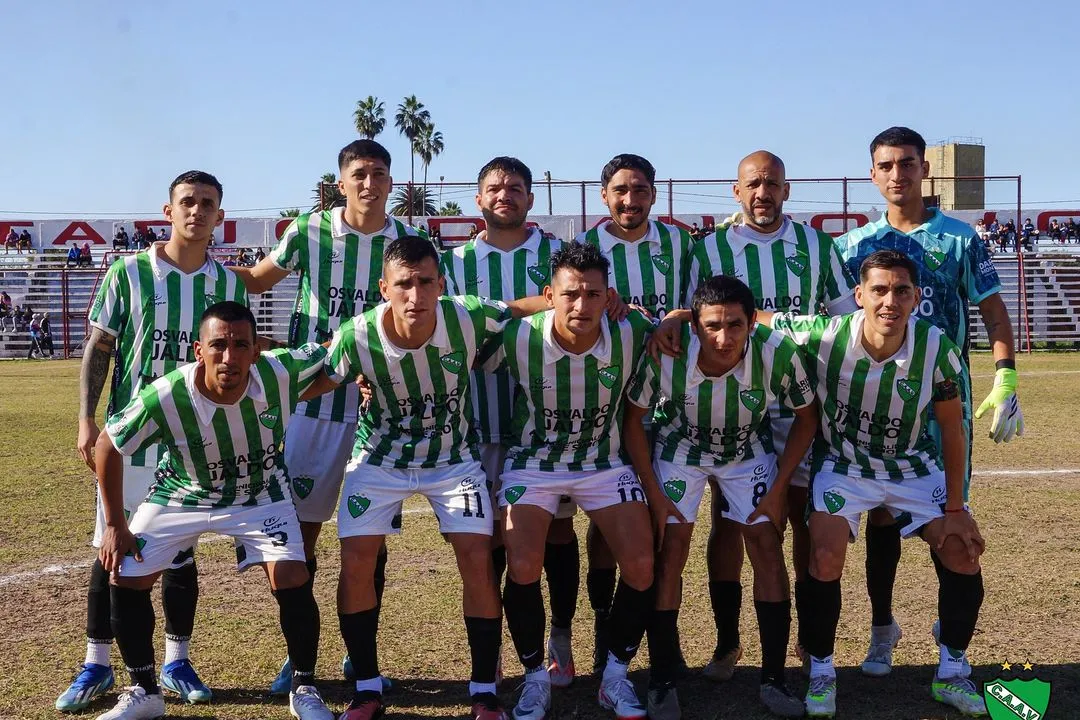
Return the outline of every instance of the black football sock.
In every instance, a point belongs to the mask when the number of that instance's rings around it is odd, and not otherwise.
[[[495,683],[499,651],[502,639],[502,618],[483,618],[466,616],[464,617],[471,657],[472,669],[470,680],[475,683],[491,684]]]
[[[790,600],[776,602],[754,601],[759,628],[759,633],[762,650],[761,683],[783,684],[787,647],[790,633],[791,607]]]
[[[374,573],[374,585],[377,603],[376,604],[377,609],[381,609],[382,602],[386,579],[385,571],[388,558],[388,554],[385,544],[380,549],[377,555]]]
[[[802,629],[804,625],[806,615],[805,598],[805,580],[795,580],[794,585],[794,600],[797,625],[797,643],[805,647],[802,634]]]
[[[155,621],[154,612],[149,589],[141,590],[111,586],[111,619],[114,635],[122,657],[134,684],[143,688],[147,694],[160,694],[155,671],[153,640]]]
[[[291,686],[292,691],[303,685],[314,685],[314,679],[320,630],[319,612],[310,584],[306,583],[296,588],[280,589],[272,592],[279,606],[279,620],[281,629],[285,639],[293,671]]]
[[[587,590],[591,607],[598,613],[608,614],[611,608],[616,586],[616,568],[590,568],[587,573]]]
[[[109,575],[104,568],[99,560],[95,560],[91,570],[87,598],[87,613],[86,636],[92,642],[113,642],[113,633],[111,623]]]
[[[713,658],[718,659],[740,646],[739,622],[741,609],[742,589],[740,582],[724,581],[710,581],[708,585],[710,598],[717,632],[717,640]]]
[[[609,650],[620,663],[629,664],[636,654],[645,631],[649,616],[653,610],[655,594],[654,585],[644,590],[636,590],[620,580],[615,593],[608,625]]]
[[[809,575],[805,581],[807,618],[802,633],[804,640],[804,648],[811,656],[822,659],[832,656],[834,652],[836,630],[842,606],[842,599],[840,579],[824,582]]]
[[[508,627],[521,663],[527,672],[542,667],[545,659],[543,651],[545,623],[546,621],[541,588],[539,580],[525,585],[518,584],[508,577],[504,593],[504,611]]]
[[[497,590],[503,588],[503,580],[506,568],[506,549],[504,545],[500,545],[499,547],[493,548],[491,552],[496,586]]]
[[[194,562],[176,569],[168,568],[162,574],[161,589],[166,635],[182,640],[190,638],[192,634],[199,592],[197,568]]]
[[[898,524],[879,526],[868,523],[866,534],[866,585],[872,612],[872,625],[880,627],[891,625],[893,621],[892,606],[893,592],[897,569],[901,554],[901,534]]]
[[[580,557],[577,537],[573,536],[569,543],[561,544],[545,543],[544,569],[546,574],[551,608],[551,624],[553,628],[570,629],[576,610],[580,577]]]
[[[647,633],[650,662],[650,686],[661,685],[675,680],[681,655],[678,643],[678,632],[677,627],[678,609],[670,610],[655,610],[651,613],[647,626]]]
[[[945,568],[940,561],[936,553],[931,551],[939,581],[938,603],[940,624],[940,643],[953,650],[966,651],[973,635],[984,596],[983,580],[981,571],[973,575],[960,574]]]
[[[358,681],[374,679],[380,676],[378,664],[377,647],[377,636],[379,611],[377,607],[368,610],[347,614],[339,614],[339,628],[354,669],[355,676]]]

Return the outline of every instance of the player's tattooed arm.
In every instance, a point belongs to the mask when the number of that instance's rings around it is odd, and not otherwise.
[[[959,397],[959,388],[954,380],[948,379],[934,386],[933,401],[938,402],[950,400]]]
[[[1014,360],[1014,336],[1012,324],[1006,307],[999,293],[995,293],[977,304],[985,326],[995,361],[1006,360]]]
[[[94,470],[94,447],[100,432],[96,422],[98,404],[108,375],[110,360],[115,343],[115,338],[99,328],[93,328],[90,337],[85,345],[80,375],[80,405],[77,449],[82,459],[90,468]]]

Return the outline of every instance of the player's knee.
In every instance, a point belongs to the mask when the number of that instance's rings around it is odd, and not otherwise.
[[[341,547],[341,578],[351,581],[373,580],[377,554],[377,549],[372,550],[363,545],[350,543],[343,541]]]
[[[843,551],[838,551],[834,548],[825,544],[817,544],[811,546],[810,557],[810,569],[814,577],[821,581],[830,581],[839,579],[842,574],[845,555]]]
[[[964,543],[957,536],[948,536],[940,549],[936,551],[939,559],[945,568],[955,573],[965,575],[974,575],[981,571],[981,565],[978,558],[972,560]]]
[[[654,576],[654,566],[653,555],[650,551],[649,552],[635,553],[621,562],[619,568],[623,582],[635,589],[642,590],[646,589],[653,584]]]
[[[539,581],[543,566],[543,548],[508,548],[507,557],[507,569],[510,577],[516,584],[525,585]]]
[[[752,559],[781,558],[781,539],[770,522],[765,522],[744,528],[743,536],[747,552]]]
[[[293,589],[304,585],[310,577],[306,564],[298,561],[286,561],[273,564],[269,569],[272,586],[275,590]]]

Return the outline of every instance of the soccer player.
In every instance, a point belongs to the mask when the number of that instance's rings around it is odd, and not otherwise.
[[[611,219],[580,235],[575,240],[596,246],[610,263],[614,289],[627,305],[638,307],[657,319],[686,304],[687,273],[693,240],[687,230],[649,218],[656,199],[655,169],[647,159],[635,154],[618,154],[605,165],[601,173],[601,198],[609,211]],[[589,559],[587,589],[595,617],[595,635],[594,672],[601,672],[607,657],[605,629],[616,585],[615,558],[591,522],[587,540]]]
[[[531,169],[514,157],[496,157],[481,168],[478,177],[477,205],[485,220],[486,232],[442,255],[442,267],[448,294],[482,296],[497,300],[530,298],[538,312],[548,307],[541,290],[549,283],[550,261],[553,246],[557,249],[562,242],[526,225],[526,217],[533,204]],[[565,497],[549,530],[543,558],[551,602],[551,635],[548,641],[548,661],[553,686],[570,686],[575,674],[571,643],[571,627],[577,604],[580,560],[572,519],[577,507]],[[480,455],[494,497],[506,452],[502,433],[509,430],[515,384],[504,367],[492,374],[477,370],[471,385],[480,441]],[[500,585],[507,561],[499,524],[495,524],[493,555],[496,583]]]
[[[507,549],[508,575],[504,595],[507,623],[526,676],[513,716],[517,720],[540,720],[550,709],[551,680],[543,660],[544,612],[539,580],[544,556],[544,538],[564,496],[569,495],[589,516],[608,541],[622,575],[611,608],[608,651],[599,692],[599,703],[620,718],[638,718],[647,715],[627,677],[627,667],[635,655],[652,608],[653,562],[649,519],[644,493],[622,450],[620,434],[626,386],[633,377],[652,324],[636,310],[619,322],[605,316],[609,262],[594,245],[574,242],[551,254],[551,281],[543,291],[551,309],[510,323],[503,334],[502,355],[517,386],[508,450],[498,498],[505,513],[504,541]]]
[[[110,419],[96,443],[98,480],[106,519],[99,560],[112,577],[112,622],[119,647],[133,682],[112,710],[97,720],[139,720],[161,717],[166,709],[154,672],[153,632],[155,620],[149,589],[178,553],[192,546],[204,532],[214,531],[235,538],[238,570],[262,564],[279,607],[280,625],[294,663],[290,694],[290,714],[303,720],[334,720],[313,684],[319,634],[318,612],[305,566],[303,544],[279,447],[299,396],[322,371],[327,350],[316,345],[259,353],[254,315],[240,303],[227,301],[214,304],[202,314],[198,340],[193,342],[195,360],[149,383]],[[122,457],[160,445],[165,448],[149,495],[128,521],[125,516]]]
[[[973,634],[984,592],[979,559],[985,544],[963,498],[969,446],[960,396],[964,367],[960,348],[939,328],[913,314],[922,299],[916,262],[894,249],[874,252],[862,262],[856,298],[863,310],[833,318],[784,314],[771,317],[771,324],[803,345],[814,364],[811,374],[822,410],[821,439],[813,451],[810,518],[811,552],[802,635],[811,664],[806,706],[810,717],[834,717],[836,709],[836,680],[832,654],[841,607],[841,578],[848,542],[857,535],[862,513],[880,507],[892,515],[902,536],[920,535],[929,545],[939,581],[940,654],[932,686],[932,697],[969,715],[987,714],[982,695],[966,674],[966,650]],[[937,442],[927,431],[931,407],[941,431]]]
[[[654,720],[674,720],[682,716],[675,688],[678,651],[676,630],[683,568],[687,559],[698,506],[710,478],[720,486],[716,503],[724,516],[740,524],[754,571],[754,593],[762,650],[760,700],[771,712],[782,717],[803,717],[805,706],[784,685],[784,669],[790,626],[789,582],[783,556],[782,531],[787,512],[785,496],[792,472],[802,463],[820,422],[800,352],[791,340],[765,326],[755,324],[755,298],[750,288],[734,277],[719,274],[701,282],[691,299],[692,323],[684,326],[679,357],[647,358],[630,390],[623,433],[624,444],[644,487],[658,543],[656,609],[648,629],[651,670],[647,715]],[[778,463],[769,418],[775,407],[786,407],[794,417]],[[652,460],[643,421],[656,408],[653,425],[656,436]]]
[[[750,287],[757,308],[768,311],[789,311],[805,314],[843,314],[858,309],[853,299],[854,281],[843,264],[831,236],[787,219],[782,209],[790,193],[784,162],[772,152],[758,150],[740,160],[733,194],[741,209],[739,222],[721,228],[693,246],[689,266],[688,295],[709,278],[721,274],[740,278]],[[744,554],[741,527],[736,520],[723,516],[721,502],[712,502],[712,523],[707,551],[710,596],[717,628],[717,644],[703,674],[715,681],[729,680],[742,653],[739,630],[742,589],[740,582]],[[802,590],[809,561],[809,535],[804,521],[810,468],[805,461],[795,470],[787,496],[792,530],[792,553],[795,571],[795,600],[797,616],[801,609]],[[782,454],[794,420],[793,412],[782,404],[770,408],[777,456]]]
[[[987,331],[997,369],[993,389],[974,414],[978,419],[988,410],[994,410],[990,433],[995,442],[1007,442],[1024,431],[1023,418],[1016,394],[1017,381],[1012,326],[1000,293],[1001,287],[996,270],[974,228],[942,213],[939,209],[925,207],[922,197],[922,181],[931,172],[925,157],[926,141],[915,131],[902,127],[891,127],[875,137],[869,146],[872,163],[870,175],[888,205],[880,220],[851,231],[839,239],[840,250],[853,276],[865,258],[877,250],[890,249],[905,253],[918,265],[920,276],[920,301],[913,312],[940,328],[959,349],[965,366],[957,382],[969,446],[964,495],[966,500],[970,478],[970,442],[973,430],[970,374],[967,363],[969,303],[977,305]],[[900,528],[886,512],[872,511],[869,515],[867,534],[866,582],[872,610],[872,627],[868,652],[861,671],[874,677],[889,674],[892,666],[892,652],[902,633],[892,614],[892,595],[900,553]],[[932,407],[927,429],[940,440],[940,427]]]
[[[238,277],[208,256],[207,249],[213,229],[222,223],[222,186],[214,176],[199,170],[180,174],[169,186],[169,201],[162,211],[173,227],[169,241],[152,244],[148,251],[118,258],[108,270],[89,313],[91,333],[85,347],[80,376],[79,454],[91,469],[95,468],[93,449],[100,432],[95,419],[101,393],[109,374],[110,356],[116,356],[106,415],[111,415],[126,407],[146,384],[193,359],[199,319],[206,308],[223,299],[247,303],[245,290]],[[195,672],[187,655],[199,591],[193,546],[181,548],[163,574],[162,596],[166,622],[166,644],[160,684],[190,702],[209,702],[212,693]],[[70,687],[56,701],[57,710],[80,711],[115,683],[109,659],[112,640],[108,576],[99,561],[92,566],[87,602],[87,651],[84,664]],[[160,451],[153,446],[124,459],[124,508],[133,512],[152,486]],[[93,546],[99,547],[106,523],[99,495]]]
[[[296,348],[308,342],[325,343],[342,322],[384,301],[379,289],[385,248],[395,239],[420,233],[386,214],[386,204],[392,189],[391,156],[381,144],[364,138],[347,144],[338,154],[339,189],[345,197],[345,207],[300,215],[286,229],[278,245],[252,269],[235,268],[253,295],[265,292],[294,271],[300,275],[288,345]],[[346,383],[331,393],[301,405],[286,437],[285,460],[290,472],[293,496],[303,532],[308,568],[313,582],[317,567],[315,548],[322,524],[330,519],[337,504],[344,471],[354,443],[360,394],[355,383]],[[291,671],[287,658],[271,687],[271,694],[287,693]],[[385,580],[386,549],[382,549],[376,571],[376,588],[380,599]],[[352,669],[348,656],[343,662],[344,675],[351,679]]]
[[[362,374],[371,384],[372,394],[367,411],[360,416],[353,457],[347,465],[338,514],[338,534],[341,541],[341,570],[338,592],[339,626],[357,675],[353,700],[340,720],[370,720],[384,714],[376,641],[380,610],[373,580],[378,556],[386,535],[399,532],[402,501],[417,493],[427,497],[439,521],[440,529],[454,549],[464,588],[463,607],[467,636],[472,655],[472,674],[469,686],[473,720],[502,720],[506,716],[496,696],[496,667],[501,638],[501,608],[493,570],[491,544],[494,516],[477,445],[470,387],[471,370],[481,350],[495,339],[512,317],[507,304],[471,296],[443,297],[445,285],[435,247],[425,238],[407,236],[390,243],[385,252],[379,291],[388,301],[342,324],[333,338],[327,363],[328,380],[341,383]],[[507,302],[516,309],[525,303]]]

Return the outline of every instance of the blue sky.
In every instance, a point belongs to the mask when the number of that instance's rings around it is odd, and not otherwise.
[[[6,100],[0,114],[0,215],[159,212],[170,179],[187,168],[209,169],[225,184],[225,209],[235,215],[276,215],[276,207],[307,206],[317,177],[335,169],[337,150],[356,136],[351,115],[357,101],[371,94],[385,101],[391,125],[379,138],[393,154],[395,180],[409,179],[408,146],[392,126],[393,109],[404,95],[417,94],[446,138],[446,150],[432,165],[428,178],[467,181],[494,154],[517,154],[540,176],[545,169],[558,179],[596,179],[604,162],[617,152],[637,152],[651,159],[660,177],[731,177],[740,157],[761,146],[784,157],[790,177],[867,175],[869,138],[891,124],[909,124],[930,140],[956,136],[980,136],[986,145],[988,174],[1023,174],[1025,206],[1080,201],[1075,128],[1080,125],[1074,79],[1080,52],[1060,31],[1080,27],[1080,10],[1068,3],[922,2],[748,3],[607,1],[346,3],[162,2],[7,2],[0,82]],[[677,195],[677,212],[723,207],[727,188],[699,188]],[[839,201],[839,189],[795,186],[792,200]],[[555,192],[555,212],[576,213],[578,190]],[[1012,201],[1016,186],[1004,183],[991,188],[989,201]],[[855,202],[876,200],[871,187],[852,191]],[[456,191],[445,196],[472,208],[470,192]],[[546,197],[538,187],[537,208],[546,210]]]

